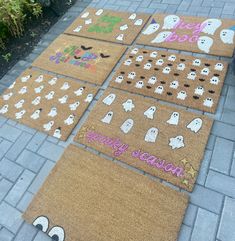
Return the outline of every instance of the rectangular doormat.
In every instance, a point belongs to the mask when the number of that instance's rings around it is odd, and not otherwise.
[[[64,33],[80,36],[97,39],[120,43],[125,44],[132,44],[135,39],[151,16],[147,14],[137,13],[120,12],[102,9],[87,8],[69,27]]]
[[[118,88],[132,92],[154,97],[158,99],[164,100],[208,112],[215,112],[220,96],[221,91],[226,74],[228,65],[226,62],[219,60],[210,60],[186,55],[171,53],[167,51],[155,51],[142,48],[139,49],[135,47],[127,53],[124,60],[120,66],[116,71],[110,85]]]
[[[58,163],[52,171],[44,184],[24,214],[24,219],[49,235],[53,240],[64,241],[125,241],[129,240],[140,241],[176,241],[187,205],[188,197],[186,194],[180,193],[160,183],[156,182],[142,175],[126,169],[110,161],[81,149],[71,144],[66,150]]]
[[[141,34],[137,40],[137,43],[141,44],[173,49],[184,50],[192,52],[204,53],[213,55],[233,57],[234,45],[235,20],[222,19],[210,18],[187,16],[182,16],[162,14],[156,14],[151,17],[144,30]]]
[[[77,37],[76,36],[60,35],[33,63],[33,67],[34,66],[68,76],[100,85],[102,84],[114,67],[126,49],[126,47],[120,45],[83,38]]]
[[[46,74],[41,71],[37,71],[32,69],[27,69],[8,89],[7,88],[0,98],[0,114],[36,129],[44,132],[49,135],[53,136],[62,140],[66,140],[78,122],[85,110],[96,94],[99,88],[86,84],[82,84],[73,80],[62,78]]]
[[[107,89],[103,96],[99,101],[80,130],[75,138],[77,142],[87,145],[117,159],[125,162],[129,164],[170,182],[189,191],[192,191],[197,176],[212,124],[212,120],[205,116],[188,112],[181,109],[165,106],[154,100],[112,89]]]

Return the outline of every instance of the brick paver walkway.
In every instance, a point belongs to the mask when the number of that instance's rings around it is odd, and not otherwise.
[[[230,67],[216,114],[211,116],[216,120],[206,149],[205,155],[195,189],[191,195],[191,200],[179,236],[179,241],[235,241],[235,158],[234,154],[235,130],[235,80]],[[67,145],[72,142],[73,137],[85,119],[95,102],[94,101],[80,122],[67,142],[61,142],[53,138],[10,120],[0,117],[0,241],[45,241],[50,239],[42,233],[37,231],[33,226],[27,224],[22,220],[21,215],[41,185]],[[14,81],[17,76],[27,67],[29,67],[32,62],[48,45],[55,38],[74,20],[87,5],[99,8],[107,8],[115,10],[147,12],[147,13],[162,12],[202,16],[229,18],[235,19],[235,0],[229,0],[105,0],[83,1],[79,0],[43,38],[31,54],[25,59],[16,64],[0,82],[0,88],[1,92]],[[108,84],[108,80],[102,87],[104,89]],[[228,58],[221,58],[225,60],[232,61]],[[205,56],[211,58],[215,57]]]

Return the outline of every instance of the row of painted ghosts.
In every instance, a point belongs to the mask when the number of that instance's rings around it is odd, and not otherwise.
[[[143,19],[139,18],[140,19],[135,19],[137,18],[137,14],[135,12],[128,17],[129,20],[133,21],[134,25],[137,26],[141,26],[143,23]],[[90,14],[90,12],[88,11],[84,13],[81,16],[82,19],[85,19],[84,24],[87,25],[91,24],[93,23],[92,18],[89,18]],[[125,31],[129,28],[128,24],[125,23],[119,27],[120,31]],[[121,41],[123,41],[125,36],[124,37],[124,33],[122,33],[117,36],[116,35],[116,40]],[[82,25],[79,25],[72,31],[77,33],[81,31],[83,27]],[[96,17],[102,15],[104,11],[103,9],[100,9],[95,12]]]
[[[179,135],[169,139],[169,146],[173,149],[177,149],[181,148],[185,146],[184,140],[184,136]],[[144,138],[145,142],[155,143],[157,139],[159,131],[156,127],[150,127],[152,128],[148,129]],[[191,131],[195,133],[198,133],[202,127],[203,122],[201,118],[195,118],[189,123],[188,123],[186,127]],[[129,119],[125,120],[121,126],[120,127],[121,131],[126,134],[133,128],[134,124],[134,120],[129,118]],[[180,113],[176,112],[174,112],[168,117],[170,118],[166,121],[169,125],[173,125],[177,126],[179,124],[180,118]],[[153,120],[155,114],[157,110],[157,106],[151,106],[146,110],[143,112],[144,116],[149,119]],[[130,112],[136,107],[131,99],[127,99],[122,105],[125,112]],[[106,124],[110,124],[112,120],[114,114],[113,111],[109,111],[101,120],[102,122]],[[106,105],[110,106],[114,101],[116,97],[116,95],[112,93],[103,99],[103,103]]]
[[[23,108],[26,101],[23,96],[28,92],[28,88],[26,85],[19,89],[18,93],[23,98],[15,103],[13,108],[19,110],[15,114],[15,118],[18,120],[23,118],[27,111]],[[44,98],[49,101],[53,99],[55,95],[55,91],[51,91],[44,96],[39,95],[34,99],[32,100],[31,105],[35,106],[39,105],[43,97]],[[39,108],[32,112],[30,118],[33,120],[38,120],[43,112],[43,108]],[[8,89],[12,91],[2,96],[3,100],[6,101],[10,100],[14,94],[13,95],[13,90],[16,82],[14,82]],[[69,126],[73,124],[75,120],[75,114],[71,114],[64,120],[64,124]],[[58,115],[58,107],[52,107],[47,114],[48,117],[53,118]],[[55,123],[55,120],[51,120],[47,123],[43,124],[43,128],[47,132],[51,130]],[[80,101],[76,101],[76,102],[69,104],[69,109],[75,112],[80,105]],[[69,95],[63,95],[63,96],[57,99],[60,104],[66,104],[69,100]],[[10,111],[9,105],[6,104],[0,108],[0,114],[4,114]],[[77,96],[82,96],[85,89],[85,87],[80,87],[73,93]],[[53,135],[54,137],[61,138],[62,134],[61,133],[61,127],[58,127],[55,131]],[[70,88],[69,82],[64,82],[59,89],[64,91]],[[21,78],[21,83],[27,83],[32,77],[30,74]],[[37,83],[44,83],[44,75],[39,75],[34,81]],[[40,94],[43,89],[44,89],[44,85],[42,85],[33,89],[36,94]],[[52,86],[56,84],[58,80],[56,76],[48,81],[48,84]],[[90,103],[93,98],[93,94],[88,94],[84,100],[84,102]]]
[[[181,21],[180,17],[176,15],[169,15],[164,18],[164,22],[162,28],[162,29],[168,31],[163,31],[157,34],[157,36],[150,42],[155,43],[161,43],[165,42],[168,37],[172,34],[172,32],[167,30],[170,30],[174,30],[175,26]],[[206,26],[202,29],[202,33],[204,33],[210,35],[214,35],[217,29],[222,25],[222,21],[219,19],[208,19],[201,23],[201,26]],[[210,48],[212,47],[214,42],[213,38],[212,38],[208,36],[200,36],[198,39],[197,44],[198,48],[202,51],[206,53],[210,53]],[[220,37],[221,41],[225,44],[233,44],[234,40],[234,36],[235,26],[230,27],[232,28],[226,29],[222,29],[220,32]],[[153,34],[158,31],[159,27],[160,29],[160,24],[158,23],[153,19],[149,25],[142,33],[145,35],[149,35]]]

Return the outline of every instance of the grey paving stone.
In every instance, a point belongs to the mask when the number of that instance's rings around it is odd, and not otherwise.
[[[223,109],[222,117],[221,120],[226,123],[234,125],[235,123],[235,111],[232,111],[227,109]]]
[[[51,241],[51,238],[47,235],[44,233],[40,231],[39,231],[36,236],[34,240],[32,241]]]
[[[45,141],[39,149],[38,152],[40,155],[45,157],[51,160],[56,161],[59,159],[62,154],[64,150],[65,149],[60,146],[56,145],[53,143],[46,141]]]
[[[209,167],[212,154],[212,151],[208,150],[206,150],[204,156],[200,169],[197,179],[197,184],[199,184],[203,186],[204,186],[206,180],[207,174],[209,170]]]
[[[232,164],[231,171],[230,175],[234,177],[235,177],[235,152],[234,154],[233,160]]]
[[[16,236],[14,240],[15,241],[32,241],[38,231],[33,225],[27,224],[25,221],[22,226]]]
[[[33,137],[30,142],[27,146],[28,149],[35,152],[37,151],[45,139],[46,139],[47,135],[43,133],[39,132],[37,132]]]
[[[229,86],[228,91],[227,97],[225,103],[225,108],[228,109],[235,111],[235,87],[231,86]]]
[[[190,241],[190,238],[192,229],[189,227],[185,225],[182,225],[181,228],[178,239],[178,241]]]
[[[15,182],[23,171],[23,168],[14,162],[11,161],[6,158],[3,158],[0,162],[0,174],[4,177],[8,179],[13,182]]]
[[[14,142],[20,135],[22,131],[10,125],[6,124],[4,124],[0,129],[0,136],[10,141]]]
[[[217,121],[214,121],[213,127],[211,132],[215,135],[227,139],[234,141],[235,141],[235,126],[229,125],[228,124]]]
[[[221,172],[225,174],[229,174],[229,171],[231,164],[233,153],[234,146],[234,142],[221,138],[217,137],[219,138],[216,138],[216,141],[212,157],[210,167],[210,169],[217,170],[215,171]]]
[[[204,187],[197,185],[196,184],[192,194],[189,196],[191,197],[190,200],[191,203],[200,207],[219,214],[222,206],[223,199],[223,195],[214,191],[208,189]]]
[[[35,153],[28,150],[24,150],[17,159],[16,162],[23,166],[24,167],[34,172],[38,172],[40,168],[41,168],[44,163],[46,159],[42,157]]]
[[[195,219],[197,213],[198,207],[192,204],[189,204],[187,208],[183,222],[185,225],[189,226],[193,226]]]
[[[9,230],[15,234],[21,225],[23,221],[21,217],[22,213],[20,212],[16,209],[5,202],[2,202],[0,205],[0,224],[2,225]]]
[[[17,206],[17,209],[23,212],[26,211],[27,208],[32,200],[34,196],[34,195],[29,192],[26,192],[20,201]]]
[[[2,201],[9,191],[13,185],[11,182],[3,178],[3,179],[0,180],[0,202]]]
[[[207,144],[206,149],[211,150],[213,150],[215,143],[216,137],[215,136],[211,134],[209,137],[208,143]]]
[[[234,227],[235,221],[235,199],[230,198],[226,197],[225,200],[224,206],[221,219],[219,228],[218,233],[218,238],[223,241],[231,241],[235,240],[235,231]]]
[[[206,182],[206,187],[208,187],[219,192],[232,197],[235,198],[235,178],[231,177],[225,175],[211,170],[210,172],[209,170],[208,176]]]
[[[0,127],[5,123],[7,119],[5,117],[1,116],[0,116]]]
[[[191,241],[214,241],[215,239],[217,227],[218,219],[218,215],[215,214],[200,208],[199,208],[194,228],[192,234]]]
[[[36,175],[28,170],[25,170],[19,178],[18,180],[8,194],[5,199],[8,203],[14,206],[16,206],[16,205],[24,194],[27,189],[30,185],[35,176]]]
[[[2,140],[0,143],[0,159],[3,157],[10,148],[12,144],[12,142],[6,140]]]
[[[25,125],[18,123],[16,125],[17,128],[25,132],[27,132],[32,135],[36,133],[36,129],[34,129]]]
[[[14,234],[13,234],[5,228],[4,228],[0,230],[0,241],[12,241],[14,237]]]
[[[23,132],[16,141],[11,147],[8,151],[5,156],[9,159],[11,160],[15,160],[25,147],[28,143],[32,137],[32,135],[28,133],[24,132]]]
[[[36,193],[39,189],[54,166],[55,164],[54,162],[47,160],[46,162],[36,177],[33,182],[30,186],[28,190],[29,191],[32,193],[36,194]]]

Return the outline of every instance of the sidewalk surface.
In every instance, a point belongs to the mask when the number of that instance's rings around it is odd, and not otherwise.
[[[178,241],[235,241],[235,157],[234,153],[235,131],[235,78],[230,68],[225,82],[216,115],[209,114],[215,120],[197,182],[191,198],[181,230]],[[42,241],[51,240],[46,236],[22,220],[21,216],[24,211],[53,167],[67,145],[72,142],[73,137],[95,104],[95,99],[67,142],[63,142],[10,120],[0,117],[0,241]],[[228,18],[235,19],[235,0],[109,0],[78,0],[74,6],[49,31],[26,59],[18,62],[0,81],[0,88],[1,92],[10,85],[23,70],[31,65],[32,61],[61,33],[68,27],[84,8],[89,5],[93,7],[124,11],[153,13],[158,12],[219,18]],[[230,62],[231,58],[220,58]],[[108,81],[101,88],[106,88]],[[216,58],[207,55],[203,57]],[[192,54],[180,51],[184,54]]]

